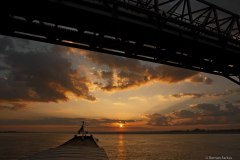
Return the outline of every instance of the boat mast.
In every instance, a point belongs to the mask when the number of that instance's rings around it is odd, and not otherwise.
[[[84,122],[83,120],[81,128],[78,130],[78,131],[79,136],[82,132],[82,136],[85,136],[86,135],[84,127]]]

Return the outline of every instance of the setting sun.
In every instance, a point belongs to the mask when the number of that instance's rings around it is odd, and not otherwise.
[[[119,127],[122,128],[123,128],[124,125],[123,124],[119,124]]]

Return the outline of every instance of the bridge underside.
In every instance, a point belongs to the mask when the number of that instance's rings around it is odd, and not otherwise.
[[[168,18],[164,15],[155,14],[123,3],[104,0],[72,1],[43,0],[39,1],[17,1],[9,0],[8,3],[1,5],[1,19],[0,34],[28,39],[89,50],[99,52],[127,57],[142,60],[164,64],[193,70],[220,75],[225,77],[240,85],[240,65],[239,61],[240,57],[240,43],[234,40],[227,39],[207,30]]]

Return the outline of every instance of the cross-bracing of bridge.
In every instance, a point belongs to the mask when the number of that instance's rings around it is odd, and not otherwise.
[[[19,1],[9,0],[1,4],[1,19],[0,34],[68,46],[132,58],[153,62],[209,73],[220,75],[225,77],[240,85],[240,65],[239,61],[240,57],[240,18],[238,15],[212,4],[202,0],[101,0],[43,0],[29,1],[25,0]]]

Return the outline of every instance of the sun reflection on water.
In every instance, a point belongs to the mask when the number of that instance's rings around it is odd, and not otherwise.
[[[117,148],[117,159],[120,160],[125,160],[126,157],[125,148],[124,136],[121,134],[118,135]]]

